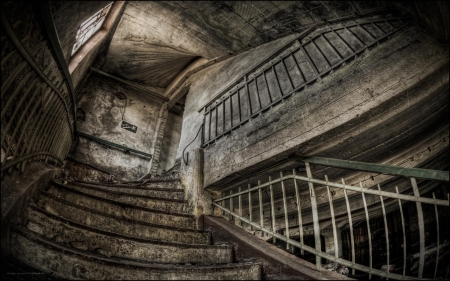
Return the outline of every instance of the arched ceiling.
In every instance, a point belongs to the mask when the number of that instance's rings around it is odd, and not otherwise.
[[[127,5],[118,27],[112,39],[102,70],[114,75],[142,85],[165,89],[170,83],[190,62],[200,56],[209,60],[223,58],[294,33],[299,33],[312,27],[361,15],[382,12],[393,7],[387,1],[244,1],[129,1]]]

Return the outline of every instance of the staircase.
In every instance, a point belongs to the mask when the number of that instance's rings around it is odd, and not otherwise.
[[[229,244],[212,245],[212,233],[202,229],[202,222],[191,214],[184,192],[178,179],[168,180],[148,180],[137,183],[97,183],[73,181],[52,180],[49,185],[39,191],[34,200],[28,203],[25,223],[21,225],[13,225],[11,231],[11,252],[14,257],[27,265],[57,278],[72,279],[114,279],[118,280],[133,279],[147,280],[151,279],[218,280],[252,280],[261,279],[261,262],[253,261],[233,263],[233,246]]]

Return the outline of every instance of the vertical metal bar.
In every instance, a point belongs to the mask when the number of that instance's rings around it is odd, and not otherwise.
[[[225,207],[225,200],[222,200],[221,202],[221,206],[224,207]],[[222,199],[224,196],[225,198],[225,195],[223,191],[221,194]],[[225,214],[225,212],[223,209],[222,211],[222,216],[226,215]]]
[[[230,130],[233,126],[233,112],[232,99],[232,95],[229,96],[230,102]],[[238,91],[237,94],[239,95]]]
[[[218,132],[217,134],[218,122],[218,106],[216,103],[215,110],[215,116],[216,114],[215,123],[215,138],[217,138]]]
[[[344,194],[346,202],[347,210],[349,221],[350,234],[351,242],[351,249],[352,263],[354,266],[355,262],[355,254],[354,243],[353,224],[351,214],[350,206],[346,189],[344,189]],[[352,275],[354,275],[355,274],[355,270],[352,266]],[[346,185],[345,184],[345,182],[343,178],[342,179],[342,184]]]
[[[238,108],[239,120],[239,124],[242,120],[241,114],[242,116],[241,110],[241,106],[240,95],[239,88],[237,92],[238,104]]]
[[[342,38],[340,34],[335,30],[332,31],[340,38],[340,39],[354,54],[355,52],[355,50],[351,47],[349,43],[345,42],[347,41],[343,39],[345,38]]]
[[[344,28],[350,32],[358,41],[360,41],[361,44],[365,47],[366,45],[357,35],[344,25]]]
[[[299,191],[297,181],[295,178],[296,174],[296,170],[294,168],[293,170],[294,180],[294,184],[296,197],[297,209],[298,215],[299,229],[300,243],[303,247],[304,243],[303,234],[303,229],[301,211],[301,203]],[[304,249],[302,248],[299,250],[301,251],[301,255],[304,255]]]
[[[320,235],[319,220],[318,215],[317,204],[315,195],[314,186],[312,182],[308,182],[310,192],[311,200],[311,204],[313,219],[314,231],[315,243],[315,247],[316,251],[321,252],[321,244]],[[305,162],[307,177],[311,179],[313,178],[312,175],[309,163]],[[321,262],[321,257],[316,255],[316,267],[319,271],[322,267]]]
[[[321,34],[321,37],[325,39],[325,40],[332,48],[338,55],[341,60],[343,59],[343,57],[340,53],[329,40],[324,34]]]
[[[289,81],[292,88],[293,89],[295,89],[294,85],[291,78],[289,74],[289,72],[287,68],[283,58],[281,58],[281,62],[285,70]]]
[[[253,79],[255,83],[257,98],[258,96],[259,109],[263,108],[262,107],[261,101],[260,99],[260,95],[259,88],[257,82],[257,77],[260,75],[256,76]]]
[[[290,235],[289,226],[289,220],[287,206],[286,194],[285,189],[285,185],[283,180],[282,179],[281,183],[283,198],[283,202],[285,221],[285,230],[286,236],[289,240]],[[290,244],[286,243],[286,249],[289,250],[290,248]],[[280,171],[280,178],[283,178],[283,173],[284,172]]]
[[[420,202],[416,202],[416,205],[418,216],[420,247],[419,266],[418,278],[422,278],[423,274],[425,249],[425,240],[424,242],[425,237],[424,224],[423,214],[422,207]],[[420,197],[420,195],[416,180],[415,178],[411,178],[411,183],[413,188],[414,196],[419,197]]]
[[[269,186],[270,190],[270,195],[271,213],[272,230],[275,234],[276,233],[275,226],[275,215],[274,200],[273,191],[273,187],[271,182],[272,180],[271,176],[269,176],[269,180],[270,184]],[[272,239],[274,245],[276,242],[276,238],[274,237]]]
[[[273,64],[272,63],[271,69],[272,67],[272,71],[274,72],[276,83],[277,81],[278,88],[280,92],[280,96],[282,97],[283,96],[283,92],[280,84],[278,75]]]
[[[208,141],[212,140],[211,139],[211,125],[212,113],[212,109],[210,109],[208,113],[209,115],[209,124],[208,137]]]
[[[295,57],[292,53],[290,53],[290,57],[291,55],[293,59],[298,70],[301,75],[303,80],[304,80],[304,84],[305,83],[307,82],[306,79],[306,78],[303,72],[300,67],[300,65]]]
[[[337,236],[337,232],[335,216],[333,202],[332,196],[330,190],[330,188],[327,184],[327,190],[330,207],[330,211],[332,220],[333,233],[335,250],[335,258],[339,258],[339,250]],[[328,184],[328,177],[329,176],[325,175],[325,180]]]
[[[437,205],[436,204],[434,205],[435,209],[436,218],[437,234],[437,244],[436,261],[434,274],[434,278],[432,279],[436,279],[437,272],[438,268],[439,250],[440,240],[439,231],[439,218]],[[435,194],[434,192],[432,193],[433,199],[437,199],[435,198]]]
[[[387,221],[386,214],[383,197],[381,196],[380,195],[380,200],[382,208],[384,222],[385,228],[386,245],[387,253],[387,273],[389,273],[390,258],[389,243],[389,234]],[[378,183],[378,190],[381,191],[380,185]]]
[[[406,268],[406,235],[404,217],[402,207],[401,199],[398,199],[399,208],[401,216],[402,227],[403,239],[403,276],[405,276]],[[397,186],[395,186],[396,192],[398,195],[399,193]]]
[[[239,210],[239,215],[242,219],[242,196],[240,193],[238,198]],[[243,227],[242,220],[240,219],[239,221],[239,225],[242,227]],[[239,194],[242,190],[240,186],[238,189]]]
[[[272,98],[268,84],[266,76],[266,71],[263,71],[264,80],[266,85],[269,97],[270,103],[274,102],[273,101]]]
[[[234,213],[233,199],[235,198],[231,197],[230,200],[230,211]],[[230,213],[229,215],[229,220],[232,221],[233,221],[233,217]],[[232,192],[234,191],[230,190],[230,196],[234,193]]]
[[[369,279],[371,279],[372,261],[372,246],[371,233],[369,215],[367,205],[365,197],[365,195],[363,192],[361,193],[362,197],[365,211],[366,220],[367,224],[368,237],[369,247]],[[360,181],[360,186],[362,189],[362,184]]]
[[[206,121],[206,112],[203,116],[203,123],[202,127],[203,125],[202,138],[201,145],[203,146],[205,141],[206,135],[205,137],[206,132],[205,131],[205,126],[204,128]]]
[[[249,105],[249,117],[251,116],[253,112],[252,107],[251,99],[250,97],[249,86],[249,82],[247,81],[248,79],[246,74],[245,79],[245,83],[246,89]]]
[[[263,210],[263,206],[262,189],[260,188],[258,189],[259,197],[259,202],[260,220],[260,224],[263,229],[264,227],[264,223]],[[258,186],[262,185],[261,184],[261,182],[259,179],[258,181]],[[261,231],[261,237],[263,237],[264,233],[265,232]]]
[[[317,77],[320,73],[317,68],[317,67],[313,61],[312,60],[309,54],[301,43],[299,42],[300,43],[300,47],[305,56],[312,67],[316,74]]]
[[[359,24],[356,25],[359,27],[371,36],[373,39],[372,41],[376,40],[376,37],[368,30],[361,25]]]
[[[251,192],[250,190],[251,186],[252,185],[248,184],[248,192],[249,208],[249,219],[252,223],[253,221],[252,204]],[[250,230],[253,230],[253,228],[250,224]]]
[[[331,67],[331,63],[330,62],[323,52],[322,51],[317,45],[314,40],[311,40],[311,41],[314,45],[319,51],[321,54],[325,59],[328,65]]]
[[[222,112],[223,110],[222,115],[222,135],[225,131],[225,100],[223,100],[222,103]]]

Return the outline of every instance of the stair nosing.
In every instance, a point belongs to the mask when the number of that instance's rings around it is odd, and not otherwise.
[[[56,251],[64,255],[77,256],[83,259],[94,260],[103,264],[118,266],[130,266],[138,268],[145,268],[159,270],[176,269],[195,270],[200,271],[206,269],[215,269],[213,268],[221,269],[241,267],[245,267],[251,265],[261,265],[262,263],[258,261],[242,263],[229,263],[205,265],[191,265],[156,263],[142,261],[138,260],[117,258],[115,257],[108,257],[97,253],[71,248],[55,242],[45,237],[31,231],[22,226],[12,225],[12,229],[19,235],[32,242],[42,245],[42,246],[51,250]]]
[[[101,197],[79,191],[59,183],[56,183],[58,186],[69,191],[77,194],[83,196],[91,198],[96,200],[105,202],[117,205],[121,207],[125,207],[129,208],[138,209],[144,211],[159,213],[176,216],[183,217],[191,218],[195,218],[195,216],[194,215],[172,212],[168,211],[149,208],[134,205]],[[43,192],[50,194],[52,194],[44,190],[40,191]]]
[[[41,191],[41,194],[57,201],[61,202],[61,203],[69,205],[78,209],[81,209],[86,211],[92,213],[111,218],[118,220],[122,220],[137,224],[149,226],[159,228],[165,229],[169,229],[181,231],[185,231],[205,233],[210,233],[209,231],[177,227],[175,226],[169,226],[158,224],[151,223],[128,218],[124,217],[118,217],[114,215],[109,214],[83,206],[79,205],[58,197],[54,195],[47,192]]]
[[[125,196],[135,197],[160,201],[165,201],[181,203],[188,203],[188,201],[183,199],[176,199],[170,198],[156,197],[144,195],[134,194],[118,191],[106,190],[99,187],[87,186],[77,185],[75,184],[71,185],[70,181],[66,184],[60,183],[56,181],[52,181],[52,184],[54,184],[67,187],[73,189],[73,187],[71,186],[78,186],[84,188],[90,187],[94,190],[102,192],[106,192],[118,195]],[[112,199],[107,199],[110,200]]]
[[[45,215],[45,216],[49,218],[77,228],[83,229],[92,232],[123,239],[125,239],[137,242],[148,243],[153,244],[173,246],[177,246],[181,248],[218,248],[223,246],[208,244],[191,244],[179,242],[174,242],[166,240],[162,240],[143,238],[138,237],[134,236],[130,236],[105,230],[86,225],[63,217],[58,215],[53,214],[35,205],[29,205],[30,208]],[[206,233],[209,231],[205,231]]]

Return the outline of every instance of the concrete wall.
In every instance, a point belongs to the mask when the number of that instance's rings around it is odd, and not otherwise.
[[[156,137],[156,125],[161,104],[150,100],[132,90],[122,87],[100,76],[92,75],[82,90],[83,94],[77,106],[85,111],[85,122],[78,121],[78,130],[84,133],[98,137],[102,139],[148,153],[153,154],[154,144]],[[109,148],[88,139],[81,137],[75,152],[72,154],[72,158],[82,163],[86,163],[114,175],[119,179],[130,180],[135,180],[147,173],[150,159],[133,153],[124,153],[121,149]],[[123,92],[127,98],[127,104],[123,120],[138,127],[136,133],[121,128],[123,107],[125,102],[116,97],[115,92]]]
[[[183,116],[179,115],[169,112],[168,115],[164,132],[164,136],[162,140],[161,152],[157,175],[160,174],[164,171],[162,170],[166,171],[173,167],[175,163],[179,144],[181,135]]]
[[[286,101],[275,106],[262,115],[251,120],[205,149],[204,159],[205,163],[204,180],[205,186],[211,186],[223,179],[230,178],[247,168],[278,157],[285,157],[289,154],[308,152],[301,145],[307,141],[320,136],[326,132],[339,127],[365,113],[376,109],[380,112],[388,112],[389,100],[418,83],[448,62],[448,49],[418,27],[411,27],[369,51],[365,52],[359,57]],[[197,113],[201,106],[208,102],[238,76],[244,73],[249,65],[255,65],[266,54],[274,49],[276,43],[281,44],[281,39],[271,45],[267,44],[201,71],[191,77],[192,83],[187,99],[180,149],[193,139],[198,128],[203,122],[202,113]],[[379,131],[374,131],[370,139],[377,143],[382,143],[403,131],[390,131],[379,127]],[[372,158],[366,161],[380,161],[376,154],[372,154]],[[319,145],[326,145],[326,141],[321,141],[313,148],[317,151]],[[352,156],[345,153],[335,158],[348,158]],[[348,144],[359,148],[362,142]],[[199,139],[189,149],[199,146]],[[372,115],[373,120],[377,120],[378,113]],[[365,150],[373,147],[372,143]],[[376,149],[383,150],[382,145]],[[443,80],[442,84],[449,83]],[[331,157],[334,155],[321,155]]]

